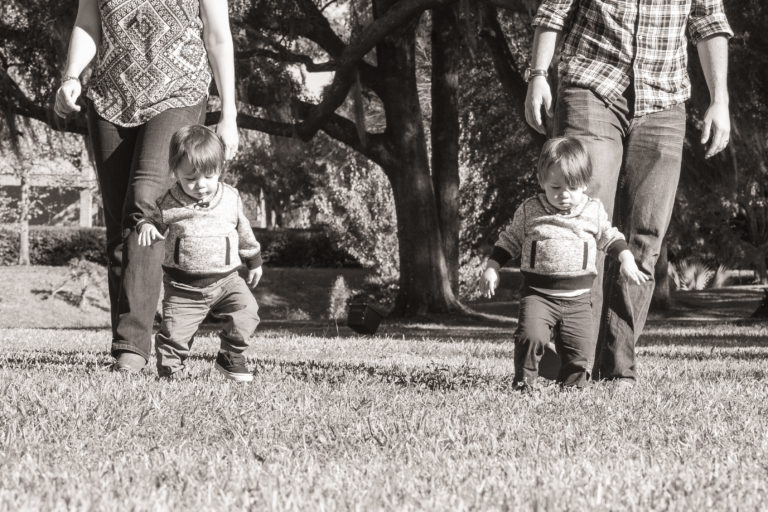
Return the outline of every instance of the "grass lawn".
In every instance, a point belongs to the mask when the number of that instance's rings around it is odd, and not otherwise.
[[[374,509],[481,510],[521,509],[756,510],[766,508],[768,463],[768,327],[756,323],[689,325],[663,321],[650,327],[639,350],[640,381],[633,390],[617,390],[601,383],[581,392],[564,393],[547,384],[533,397],[511,392],[512,348],[504,328],[387,325],[383,336],[360,338],[343,329],[340,337],[323,337],[321,325],[307,323],[305,330],[262,328],[249,359],[257,374],[249,386],[227,382],[211,371],[218,340],[210,332],[196,340],[188,381],[159,382],[152,371],[130,377],[109,373],[106,330],[0,329],[0,510],[36,509],[244,509],[370,510]]]
[[[0,430],[0,510],[168,509],[369,510],[622,510],[761,510],[768,502],[768,324],[746,319],[760,300],[759,288],[736,288],[676,295],[674,309],[652,318],[638,348],[640,381],[631,391],[600,383],[582,391],[564,393],[544,380],[539,393],[528,397],[511,391],[514,318],[489,325],[384,325],[376,337],[356,337],[346,326],[337,331],[321,321],[331,283],[340,270],[273,270],[259,292],[265,318],[248,358],[256,379],[245,386],[224,381],[212,368],[218,342],[213,332],[203,332],[195,342],[187,381],[157,381],[153,367],[136,377],[109,373],[107,315],[97,298],[79,309],[59,298],[44,300],[41,291],[60,281],[61,268],[0,268]],[[475,306],[490,313],[514,315],[514,297]],[[301,309],[316,320],[287,320],[280,310]],[[350,283],[365,276],[350,273]]]

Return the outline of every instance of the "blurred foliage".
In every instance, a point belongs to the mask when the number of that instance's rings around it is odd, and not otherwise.
[[[729,147],[721,154],[709,160],[703,159],[703,150],[699,141],[701,120],[710,100],[695,48],[690,48],[689,68],[693,89],[693,97],[688,106],[688,128],[681,179],[676,208],[668,237],[670,261],[678,261],[693,257],[709,262],[714,267],[722,263],[734,268],[753,268],[764,283],[768,281],[765,269],[768,255],[768,139],[768,35],[764,29],[768,19],[768,6],[758,0],[727,0],[725,4],[729,21],[736,35],[729,41],[729,85],[732,128]]]

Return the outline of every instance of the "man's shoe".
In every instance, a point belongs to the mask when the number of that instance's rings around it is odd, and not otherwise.
[[[238,353],[228,352],[219,352],[216,359],[215,367],[225,378],[239,382],[249,382],[253,380],[253,376],[248,369],[246,365],[246,361],[244,355]]]
[[[123,351],[118,354],[111,368],[112,372],[131,373],[139,373],[146,364],[146,360],[141,355],[131,352]]]

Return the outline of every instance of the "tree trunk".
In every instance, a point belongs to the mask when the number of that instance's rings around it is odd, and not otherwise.
[[[400,265],[399,289],[392,315],[397,316],[416,316],[428,313],[442,313],[462,309],[450,287],[439,225],[435,194],[431,177],[421,110],[418,98],[415,59],[415,22],[387,37],[377,48],[377,61],[384,79],[383,95],[387,124],[387,133],[393,159],[384,169],[392,185],[396,210]],[[381,13],[392,0],[374,2],[375,12]]]
[[[21,265],[30,265],[29,223],[31,195],[28,170],[23,170],[20,174],[20,188],[19,211],[19,256],[18,263]]]
[[[461,222],[459,214],[459,188],[460,184],[459,171],[459,117],[458,102],[459,48],[460,35],[456,29],[456,22],[452,7],[433,10],[432,45],[432,130],[432,176],[437,200],[436,204],[439,226],[450,285],[454,295],[459,296],[459,241]]]

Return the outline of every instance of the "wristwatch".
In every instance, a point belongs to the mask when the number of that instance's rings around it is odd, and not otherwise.
[[[547,77],[548,75],[548,69],[536,69],[529,67],[524,71],[524,80],[527,84],[531,78],[538,76],[542,76]]]
[[[62,75],[60,83],[62,84],[68,81],[73,80],[79,81],[80,80],[78,76],[68,75]]]

